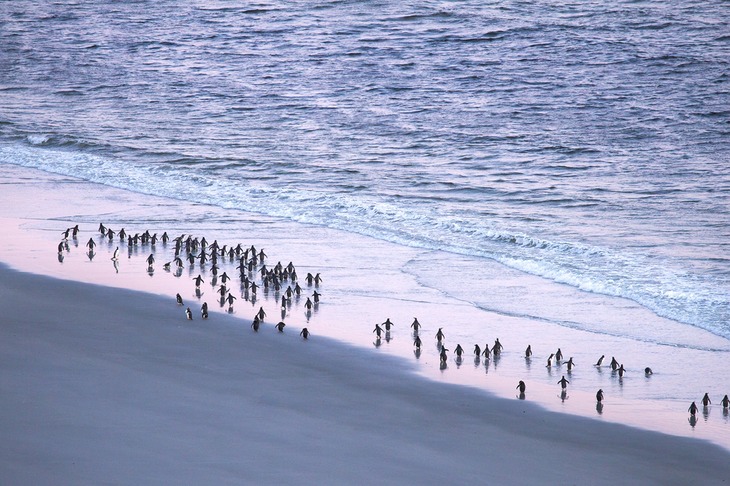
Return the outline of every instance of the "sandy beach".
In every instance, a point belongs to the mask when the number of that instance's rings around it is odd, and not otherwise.
[[[522,483],[545,479],[571,484],[723,484],[730,476],[730,452],[710,443],[547,410],[529,399],[541,397],[539,384],[528,389],[528,401],[498,397],[482,389],[447,382],[457,373],[433,381],[423,372],[424,358],[416,362],[323,336],[325,329],[356,323],[373,310],[354,298],[324,287],[328,298],[351,299],[351,306],[309,317],[295,307],[286,312],[287,328],[280,334],[273,327],[279,316],[269,316],[257,334],[249,327],[250,315],[261,303],[271,310],[271,301],[237,302],[235,314],[218,308],[208,320],[188,320],[173,297],[178,288],[186,288],[185,300],[192,298],[189,281],[156,274],[140,280],[144,252],[125,255],[119,273],[114,273],[105,248],[93,262],[83,256],[83,245],[94,230],[88,220],[113,207],[132,221],[146,209],[123,200],[123,191],[109,201],[72,197],[76,181],[33,171],[5,168],[3,224],[11,236],[2,260],[16,268],[31,268],[34,274],[1,266],[0,275],[2,369],[0,391],[2,448],[0,472],[4,484],[415,484],[438,484],[449,481]],[[64,262],[56,262],[54,237],[74,218],[86,221],[84,232]],[[335,268],[341,263],[332,255],[297,246],[294,237],[280,242],[309,267]],[[314,331],[307,342],[298,334],[305,325]],[[170,201],[170,208],[155,206],[162,219],[176,206]],[[382,313],[396,309],[384,295]],[[28,204],[14,207],[6,201],[21,197]],[[106,278],[112,286],[83,283]],[[589,393],[575,391],[573,401],[584,399]],[[405,291],[392,280],[391,294]],[[264,225],[256,230],[263,233],[276,227]]]
[[[4,267],[0,270],[3,322],[0,331],[2,370],[1,470],[4,484],[437,484],[454,481],[525,483],[546,478],[566,484],[723,484],[730,476],[728,452],[712,445],[549,412],[527,402],[502,400],[468,388],[434,383],[418,377],[403,362],[324,339],[301,340],[295,328],[278,334],[268,322],[257,334],[230,316],[220,315],[207,321],[187,321],[177,303],[154,295],[77,283],[15,272]]]

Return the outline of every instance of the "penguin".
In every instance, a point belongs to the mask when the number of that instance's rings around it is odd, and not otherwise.
[[[307,340],[309,335],[309,332],[307,328],[306,327],[301,330],[300,335],[305,340]]]
[[[147,261],[148,267],[152,267],[154,263],[155,260],[153,254],[150,254],[146,260]]]
[[[497,338],[493,346],[492,351],[493,356],[497,357],[500,354],[503,347],[498,338]]]
[[[204,283],[204,281],[201,276],[200,273],[197,277],[193,278],[196,287],[200,287],[201,283]]]
[[[281,321],[275,325],[275,327],[278,331],[278,332],[282,333],[285,326],[285,323],[282,321]]]
[[[560,363],[562,360],[563,356],[562,352],[560,348],[559,347],[557,351],[555,354],[555,359],[557,363]]]
[[[622,363],[618,369],[619,377],[622,378],[625,372],[625,370],[623,365]]]
[[[479,345],[475,343],[474,348],[474,353],[475,357],[479,358],[481,355],[481,349]]]
[[[417,332],[418,334],[419,329],[421,326],[417,318],[414,317],[414,320],[411,326],[416,334]]]
[[[201,307],[201,311],[206,313],[207,315],[208,310],[208,306],[207,302],[203,302],[202,306]]]
[[[58,245],[57,249],[59,254],[60,254],[64,251],[66,243],[65,240],[62,240]]]
[[[178,292],[176,295],[176,301],[178,305],[183,305],[183,300],[180,294]]]
[[[653,374],[653,370],[649,367],[646,367],[644,371],[646,376],[649,376]]]
[[[602,355],[595,364],[594,366],[599,367],[601,366],[603,361],[605,357],[605,355]]]
[[[113,261],[118,261],[119,253],[119,247],[117,246],[115,250],[111,259]]]
[[[89,249],[93,251],[93,250],[96,245],[95,240],[94,242],[93,238],[90,238],[86,245]]]
[[[252,322],[251,327],[256,333],[259,329],[260,323],[260,321],[257,316],[255,316]]]
[[[380,338],[382,334],[382,329],[379,324],[376,324],[374,329],[372,332],[376,333],[377,338]]]
[[[604,398],[604,394],[602,389],[599,389],[597,393],[596,392],[596,397],[597,403],[599,403],[600,404]]]
[[[414,341],[414,345],[416,348],[416,349],[420,350],[422,344],[421,340],[419,336],[416,336]]]
[[[554,355],[554,353],[551,353],[547,360],[547,363],[546,367],[549,368],[552,366],[552,359]]]
[[[490,349],[488,344],[485,344],[484,350],[483,350],[482,354],[485,358],[487,360],[491,359],[490,358]]]
[[[192,320],[193,319],[191,310],[188,306],[186,310],[186,315],[188,320]]]
[[[570,372],[575,364],[573,361],[573,357],[570,357],[567,363],[567,367],[569,372]]]
[[[711,404],[711,401],[709,397],[708,393],[705,393],[701,401],[702,401],[703,406],[706,407],[710,404]]]
[[[233,303],[236,299],[236,297],[232,295],[230,292],[226,298],[227,303],[228,301],[229,307],[232,307]]]
[[[384,325],[386,332],[390,332],[391,326],[393,326],[393,324],[388,317],[385,322],[381,323]]]
[[[618,369],[619,363],[613,356],[610,364],[612,371],[616,371]]]
[[[442,346],[440,353],[440,360],[441,364],[445,364],[446,363],[448,358],[446,352],[449,351],[445,346]]]
[[[557,383],[560,384],[562,389],[565,390],[567,386],[570,382],[563,376]]]
[[[305,303],[305,308],[308,310],[306,311],[311,311],[313,305],[310,299],[308,297]]]
[[[528,345],[525,352],[525,358],[530,358],[532,355],[531,345]]]
[[[307,285],[311,286],[313,282],[314,278],[314,277],[311,273],[307,273],[307,275],[305,278]]]
[[[727,394],[726,394],[721,401],[721,403],[723,407],[724,410],[727,410],[729,407],[730,409],[730,397],[729,399]]]
[[[204,319],[208,319],[209,316],[208,313],[207,309],[201,309],[201,318]]]
[[[455,347],[455,352],[457,356],[457,357],[461,358],[463,354],[464,351],[460,344],[457,344],[456,349]]]
[[[521,394],[524,394],[526,389],[526,385],[525,385],[524,381],[520,380],[516,388],[517,389],[519,390]]]
[[[77,223],[73,228],[72,226],[72,238],[75,239],[76,239],[79,232],[80,231],[79,226]]]
[[[320,302],[320,296],[323,294],[321,294],[316,291],[314,291],[313,294],[313,302],[316,304]]]
[[[695,402],[692,402],[692,403],[689,408],[688,411],[691,415],[691,416],[695,416],[698,410],[698,408]]]
[[[314,278],[314,280],[315,286],[319,286],[319,284],[323,281],[319,273],[317,273]]]
[[[439,343],[445,338],[445,336],[442,330],[442,328],[439,328],[437,332],[435,337]]]
[[[263,307],[260,307],[260,309],[258,313],[259,320],[262,321],[263,321],[266,315],[265,311],[264,311]]]

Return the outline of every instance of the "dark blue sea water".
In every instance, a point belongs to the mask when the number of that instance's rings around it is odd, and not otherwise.
[[[477,262],[485,259],[585,291],[630,299],[667,318],[730,338],[730,17],[726,1],[536,2],[381,2],[367,1],[234,3],[230,2],[30,2],[4,2],[0,11],[0,162],[38,168],[137,192],[232,208],[345,230],[412,247],[445,250]]]

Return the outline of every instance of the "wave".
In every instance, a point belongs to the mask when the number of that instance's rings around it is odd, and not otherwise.
[[[0,145],[0,162],[30,167],[136,192],[280,217],[302,223],[319,225],[361,234],[403,245],[491,259],[509,267],[589,292],[631,299],[661,316],[698,327],[730,339],[730,306],[726,275],[693,275],[667,261],[655,261],[645,255],[573,241],[537,236],[528,222],[514,218],[514,228],[501,226],[496,222],[448,206],[448,197],[441,201],[419,200],[402,195],[376,196],[354,190],[332,190],[324,180],[321,191],[280,184],[275,174],[256,172],[255,176],[241,164],[213,168],[178,155],[177,160],[185,159],[185,164],[145,163],[101,155],[85,150],[83,141],[52,134],[36,134],[26,136],[26,144]],[[518,230],[520,223],[528,225]]]

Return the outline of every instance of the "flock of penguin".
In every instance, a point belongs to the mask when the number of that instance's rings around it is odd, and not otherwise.
[[[240,243],[235,246],[219,245],[216,239],[211,244],[204,238],[185,234],[172,238],[165,232],[161,235],[147,231],[130,235],[122,228],[117,232],[101,223],[98,228],[99,242],[106,241],[109,245],[117,238],[117,245],[111,259],[117,272],[121,245],[126,245],[130,254],[139,248],[147,248],[153,250],[146,259],[148,273],[152,274],[156,263],[154,250],[159,241],[164,246],[174,244],[174,258],[161,266],[166,271],[174,271],[179,278],[186,263],[191,270],[196,264],[201,272],[193,279],[196,297],[200,298],[202,294],[200,288],[205,281],[201,273],[210,274],[210,282],[220,296],[219,301],[221,307],[228,305],[228,313],[232,312],[236,299],[227,283],[232,280],[223,267],[236,263],[242,298],[255,304],[258,288],[268,292],[273,289],[278,301],[280,296],[281,320],[273,327],[279,332],[283,332],[286,325],[283,320],[293,300],[298,301],[305,290],[300,286],[296,269],[292,262],[285,266],[279,262],[270,269],[266,263],[267,256],[263,249],[256,249],[254,245],[244,248]],[[317,309],[322,294],[317,290],[322,282],[321,275],[308,273],[304,279],[308,287],[315,287],[304,304],[308,321],[313,311]],[[475,344],[473,352],[476,361],[485,358],[485,363],[499,359],[503,346],[497,338],[492,346]],[[61,263],[65,253],[69,251],[69,239],[77,241],[80,227],[76,225],[62,232],[62,239],[58,246],[58,258]],[[566,362],[562,352],[559,348],[547,358],[546,368],[553,369],[553,359],[556,366],[566,365],[569,375],[575,365],[572,356]],[[439,353],[441,369],[446,369],[449,349],[444,346],[445,334],[440,327],[435,336]],[[422,342],[420,335],[421,323],[414,317],[412,328],[416,358],[420,357]],[[374,331],[378,344],[384,333],[387,340],[394,325],[389,319],[376,325]],[[251,329],[258,331],[267,315],[262,305],[252,318]],[[193,312],[178,292],[176,299],[177,305],[185,307],[185,315],[188,320],[194,320]],[[624,366],[612,357],[610,365],[612,371],[622,378],[625,372]],[[86,244],[88,259],[93,260],[97,243],[92,236]],[[600,388],[596,394],[596,409],[601,414],[604,391]],[[561,398],[565,399],[568,380],[564,376],[557,382],[561,387]],[[520,380],[516,387],[520,399],[525,399],[526,383]],[[465,351],[458,343],[454,350],[458,364],[463,358]],[[203,302],[200,309],[201,319],[209,318],[208,302]],[[693,401],[688,410],[693,421],[700,408]],[[726,394],[720,402],[725,412],[730,408],[730,399]],[[700,400],[706,410],[711,403],[708,393]],[[303,326],[299,335],[306,340],[311,332]],[[525,359],[531,360],[532,350],[529,344],[524,353]],[[600,368],[605,358],[603,354],[593,366]],[[648,366],[644,371],[647,376],[654,373]]]
[[[259,289],[268,295],[271,289],[280,303],[281,320],[273,326],[278,332],[283,332],[286,325],[284,319],[293,302],[298,302],[306,291],[301,287],[295,266],[291,261],[285,266],[280,262],[268,269],[266,252],[262,249],[256,249],[254,245],[245,248],[240,243],[235,246],[221,245],[215,240],[209,243],[206,238],[183,234],[173,238],[165,232],[160,235],[146,231],[142,233],[129,234],[122,228],[118,232],[100,223],[98,230],[98,244],[92,236],[86,244],[86,254],[91,261],[96,255],[96,248],[102,241],[110,245],[117,243],[111,259],[117,272],[119,268],[120,246],[126,246],[130,255],[141,248],[152,251],[146,259],[148,274],[153,275],[155,263],[155,248],[160,242],[164,247],[174,245],[173,259],[161,265],[166,272],[174,272],[175,277],[180,277],[186,264],[191,272],[196,265],[200,273],[192,279],[198,299],[202,296],[201,285],[205,283],[204,273],[219,296],[220,308],[227,307],[228,313],[232,313],[234,303],[237,299],[229,285],[232,279],[225,270],[236,264],[242,298],[255,305]],[[314,286],[311,296],[305,297],[304,307],[307,321],[318,307],[322,293],[317,291],[322,281],[320,274],[307,273],[304,279],[308,288]],[[58,246],[59,261],[63,262],[64,254],[70,250],[69,239],[77,241],[80,230],[76,224],[62,232],[62,239]],[[262,305],[252,319],[251,328],[258,332],[267,315]],[[190,306],[185,304],[183,297],[178,292],[175,297],[177,305],[185,308],[184,315],[189,320],[194,320],[194,314]],[[207,302],[202,302],[200,313],[201,319],[209,319],[209,307]],[[310,332],[305,326],[299,333],[304,340],[309,338]]]
[[[491,347],[487,343],[482,349],[478,343],[474,345],[473,353],[476,364],[483,357],[487,365],[491,359],[498,360],[504,348],[498,337]],[[556,352],[549,355],[546,362],[546,369],[551,370],[553,366],[559,367],[565,364],[569,375],[576,364],[571,356],[566,362],[560,347]],[[440,367],[443,371],[447,366],[449,349],[444,346],[445,335],[443,328],[439,328],[435,335],[439,353]],[[420,357],[421,350],[423,343],[420,336],[421,323],[415,318],[411,325],[416,358]],[[394,325],[388,317],[384,322],[376,324],[372,332],[376,334],[376,346],[384,333],[387,340]],[[609,365],[613,373],[618,374],[620,380],[626,372],[623,364],[619,363],[613,356]],[[596,410],[602,414],[604,395],[603,389],[599,389],[596,393]],[[569,383],[564,374],[557,383],[561,386],[561,398],[565,399],[567,395],[567,387]],[[458,365],[462,360],[466,350],[458,343],[454,349]],[[690,423],[694,426],[696,415],[699,409],[694,401],[688,411],[690,411]],[[516,388],[519,392],[519,399],[525,399],[526,383],[520,379]],[[730,398],[726,394],[720,402],[726,414],[730,408]],[[705,393],[701,401],[706,411],[711,402],[709,394]],[[527,345],[524,355],[525,360],[531,360],[533,355],[531,345]],[[600,368],[603,364],[605,355],[601,355],[593,367]],[[653,375],[653,371],[649,366],[644,369],[645,376]]]

